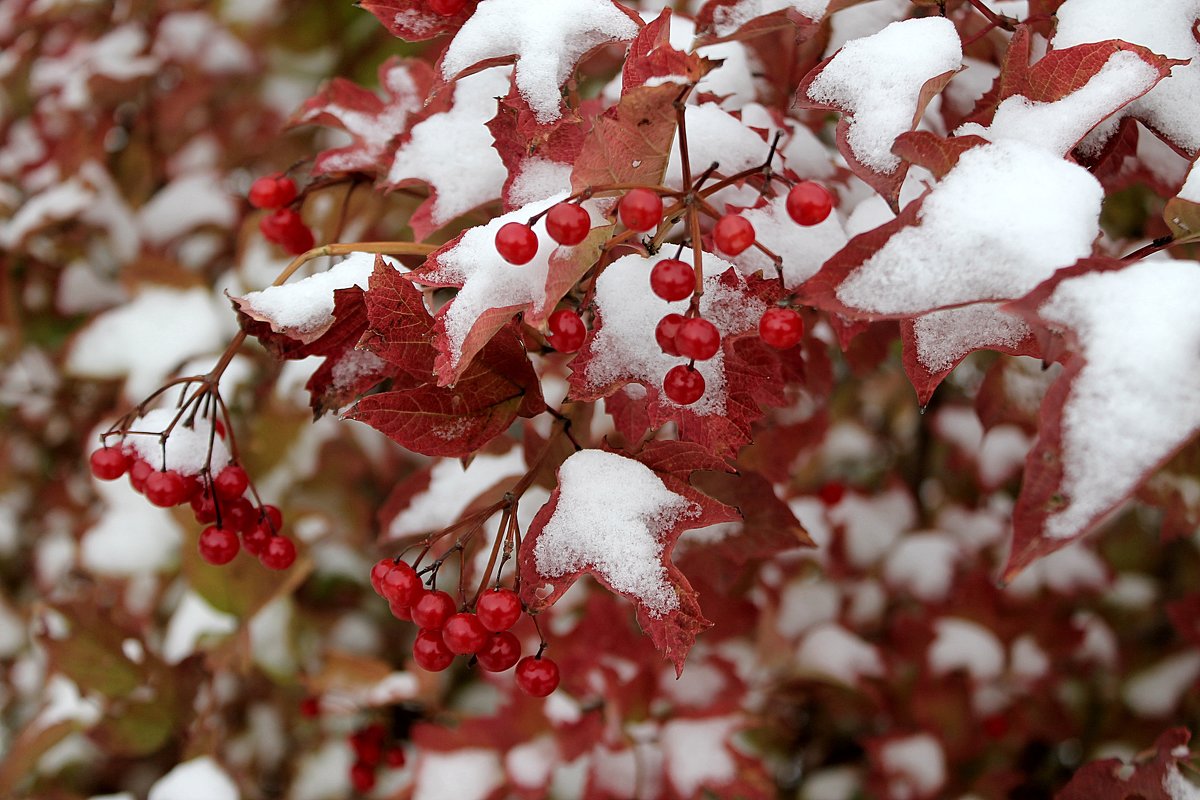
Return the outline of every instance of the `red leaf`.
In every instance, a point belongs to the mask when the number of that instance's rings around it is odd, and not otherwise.
[[[672,82],[654,86],[624,87],[620,101],[594,121],[576,161],[572,175],[572,188],[574,192],[598,185],[638,183],[654,185],[661,183],[669,161],[677,126],[677,119],[673,104],[680,93],[680,87]]]
[[[542,172],[557,169],[563,176],[561,190],[569,188],[572,166],[583,145],[586,129],[582,114],[568,113],[549,123],[541,124],[527,102],[513,85],[506,97],[500,100],[497,114],[486,124],[494,138],[494,145],[509,174],[502,191],[506,210],[510,211],[528,202],[531,198],[513,194],[514,186],[526,171],[532,169]]]
[[[622,93],[638,88],[651,79],[671,78],[680,90],[688,83],[695,83],[709,71],[707,62],[694,53],[688,53],[671,47],[669,40],[671,9],[663,9],[659,16],[645,26],[634,39],[630,46],[622,70]]]
[[[360,5],[378,18],[393,35],[408,41],[421,41],[456,30],[473,14],[478,0],[467,0],[462,9],[454,15],[446,16],[430,10],[428,6],[428,0],[362,0]]]
[[[1065,787],[1055,795],[1055,800],[1127,800],[1138,797],[1148,800],[1169,800],[1187,795],[1169,788],[1169,783],[1182,780],[1182,786],[1190,786],[1179,772],[1178,763],[1190,759],[1191,754],[1187,746],[1190,739],[1190,732],[1182,727],[1168,730],[1159,736],[1151,753],[1144,754],[1134,762],[1132,773],[1127,775],[1128,767],[1121,759],[1112,758],[1093,761],[1080,768]]]

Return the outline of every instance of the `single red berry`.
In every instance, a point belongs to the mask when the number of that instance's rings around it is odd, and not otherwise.
[[[703,376],[695,369],[687,365],[677,365],[667,372],[664,378],[663,389],[668,399],[679,405],[689,405],[700,399],[705,390],[705,382]]]
[[[620,200],[618,206],[618,214],[621,222],[628,228],[635,231],[650,231],[657,226],[662,216],[663,206],[661,198],[655,193],[647,189],[636,188],[627,192]]]
[[[232,500],[242,497],[249,483],[248,475],[240,465],[232,464],[225,467],[213,477],[213,488],[219,500]]]
[[[423,629],[440,630],[455,612],[455,603],[450,594],[440,590],[423,592],[411,605],[411,614],[413,622]]]
[[[529,226],[518,222],[510,222],[500,227],[495,238],[495,245],[498,253],[508,262],[515,265],[523,265],[532,260],[537,254],[539,242],[537,236]]]
[[[293,180],[278,173],[271,175],[263,176],[254,181],[249,192],[249,201],[252,206],[262,209],[275,209],[291,203],[297,197],[297,189]]]
[[[577,204],[561,202],[551,208],[546,217],[546,230],[552,239],[562,245],[571,246],[580,244],[587,236],[591,228],[590,216],[587,211]]]
[[[519,661],[516,668],[516,681],[519,688],[527,694],[536,697],[543,697],[548,695],[556,689],[560,681],[559,669],[555,661],[547,657],[527,656]]]
[[[237,554],[239,549],[239,542],[237,534],[230,528],[211,526],[204,529],[199,537],[199,551],[202,558],[209,563],[215,565],[221,565],[229,563]]]
[[[249,500],[244,497],[239,497],[234,500],[219,502],[223,524],[233,530],[244,533],[254,526],[259,522],[259,517]]]
[[[706,360],[712,358],[719,350],[721,341],[719,331],[711,322],[702,318],[694,317],[685,320],[680,326],[674,339],[675,346],[681,356],[697,360]]]
[[[145,479],[144,490],[146,498],[154,505],[165,508],[175,506],[187,501],[190,493],[187,482],[183,476],[172,470],[154,471]]]
[[[375,592],[381,596],[383,595],[383,580],[393,567],[395,562],[390,558],[384,558],[375,563],[372,568],[370,574],[370,582]]]
[[[501,587],[484,593],[480,596],[476,606],[476,613],[480,621],[487,630],[493,632],[507,631],[517,622],[522,612],[521,601],[513,590]]]
[[[104,446],[93,451],[90,457],[90,468],[94,478],[107,481],[114,480],[124,475],[130,464],[130,458],[120,449]]]
[[[433,12],[442,16],[452,16],[458,13],[462,9],[465,4],[465,0],[429,0],[429,7]]]
[[[548,320],[548,327],[547,340],[554,349],[560,352],[569,353],[578,351],[582,346],[586,337],[587,329],[578,313],[567,309],[561,309],[552,313]]]
[[[755,232],[752,224],[742,216],[733,214],[727,214],[719,219],[713,231],[714,242],[720,251],[731,256],[736,256],[752,246],[755,240]]]
[[[260,507],[261,516],[267,522],[270,529],[275,532],[279,532],[283,524],[283,518],[282,513],[278,507],[270,504],[265,504]]]
[[[260,218],[259,223],[260,231],[268,241],[278,244],[282,242],[285,228],[294,223],[292,219],[300,217],[296,212],[290,209],[280,209]]]
[[[298,255],[312,248],[314,243],[313,234],[296,211],[288,208],[281,208],[260,220],[260,229],[265,238],[279,245],[289,254]]]
[[[485,644],[489,632],[474,614],[460,612],[447,619],[442,629],[442,636],[447,646],[452,652],[463,655],[476,653]]]
[[[374,723],[352,733],[348,738],[349,744],[355,752],[358,761],[375,766],[383,759],[383,743],[387,733],[381,724]]]
[[[294,542],[288,537],[280,535],[274,535],[268,539],[266,545],[259,554],[259,559],[263,566],[273,570],[285,570],[292,566],[296,558],[296,548]]]
[[[774,348],[783,350],[793,347],[800,342],[804,332],[804,325],[802,317],[794,309],[778,307],[772,307],[766,311],[760,319],[759,328],[759,335],[763,342]]]
[[[145,484],[148,477],[155,472],[154,468],[146,461],[140,458],[135,458],[129,468],[128,473],[131,485],[134,490],[140,493],[144,492]]]
[[[389,609],[392,614],[397,620],[406,621],[412,621],[412,610],[410,606],[402,605],[395,603],[389,602]]]
[[[203,489],[191,497],[190,504],[196,521],[202,524],[208,524],[216,521],[216,507],[211,494],[207,490]]]
[[[656,263],[653,267],[650,274],[650,284],[653,292],[659,297],[668,301],[675,301],[682,300],[690,296],[695,288],[695,274],[692,267],[680,259],[666,259]]]
[[[797,223],[804,226],[811,226],[819,224],[829,217],[834,204],[833,197],[825,187],[813,181],[802,181],[791,188],[786,200],[786,206],[789,216]]]
[[[371,791],[374,787],[376,783],[375,766],[361,761],[358,761],[352,765],[350,772],[350,778],[353,789],[360,794],[365,794]]]
[[[310,696],[303,699],[298,707],[301,715],[307,718],[315,718],[319,716],[321,708],[320,703],[320,698],[316,696]]]
[[[663,351],[669,355],[678,356],[679,352],[675,344],[675,336],[685,319],[681,314],[673,313],[663,317],[657,325],[655,331],[655,337],[658,344]]]
[[[390,602],[394,602],[403,605],[411,605],[423,587],[421,580],[411,565],[402,561],[392,565],[391,569],[385,575],[381,583],[383,596]]]
[[[403,767],[406,762],[406,754],[402,746],[392,746],[385,751],[384,758],[384,763],[390,768],[397,769]]]
[[[448,648],[444,641],[440,630],[423,630],[418,632],[413,648],[413,659],[418,666],[427,671],[436,672],[444,670],[453,662],[455,654]]]
[[[833,506],[839,504],[844,497],[846,492],[845,484],[835,481],[824,484],[818,491],[818,496],[823,503],[828,506]]]
[[[490,634],[484,645],[476,654],[476,658],[480,666],[485,670],[491,672],[503,672],[513,667],[520,658],[521,648],[520,643],[516,636],[510,631],[506,630]]]
[[[265,551],[269,542],[276,537],[264,522],[260,522],[242,533],[242,545],[251,555],[261,556]]]
[[[201,475],[198,474],[194,475],[184,476],[187,494],[186,501],[190,503],[195,498],[203,495],[205,491],[205,486]]]

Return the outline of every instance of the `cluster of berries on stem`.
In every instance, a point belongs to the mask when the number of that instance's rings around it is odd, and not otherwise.
[[[291,207],[299,197],[295,182],[289,177],[278,173],[260,177],[252,184],[248,198],[251,206],[272,212],[259,220],[260,231],[266,239],[278,245],[286,252],[292,255],[298,255],[309,250],[314,246],[315,240],[312,232],[304,222],[298,211]]]

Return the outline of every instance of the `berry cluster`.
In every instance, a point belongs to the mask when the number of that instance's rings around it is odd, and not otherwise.
[[[400,619],[413,621],[419,628],[413,647],[413,661],[424,670],[437,672],[447,669],[458,655],[467,656],[488,672],[503,672],[516,666],[516,684],[529,695],[540,697],[548,695],[557,687],[559,680],[557,663],[541,654],[521,658],[521,641],[510,631],[523,614],[521,601],[511,589],[499,587],[480,593],[473,610],[458,609],[452,596],[446,592],[425,587],[416,570],[406,562],[395,559],[382,559],[373,566],[370,578],[374,590],[388,602],[393,615]]]
[[[290,178],[277,173],[258,178],[252,185],[249,194],[249,203],[256,208],[273,211],[268,215],[263,217],[259,223],[260,230],[265,238],[281,247],[291,255],[298,255],[311,249],[315,242],[314,236],[297,211],[289,207],[298,197],[296,183]]]
[[[395,741],[389,741],[388,731],[383,724],[375,722],[358,729],[349,735],[348,741],[355,755],[355,760],[350,769],[350,780],[355,791],[361,794],[369,793],[375,786],[378,767],[382,765],[395,769],[403,767],[407,758],[403,746]]]

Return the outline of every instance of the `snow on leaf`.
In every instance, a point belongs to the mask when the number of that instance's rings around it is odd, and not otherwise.
[[[705,64],[699,56],[674,47],[670,41],[675,19],[669,9],[664,9],[657,18],[648,21],[632,42],[622,69],[621,82],[622,90],[630,90],[649,83],[654,84],[669,81],[682,87],[700,80],[708,70]]]
[[[684,530],[737,519],[736,512],[703,495],[671,472],[659,472],[632,458],[597,450],[584,450],[571,455],[558,470],[558,486],[534,519],[524,541],[520,556],[523,600],[534,613],[553,605],[582,574],[591,574],[611,590],[635,602],[640,625],[664,657],[674,663],[678,674],[696,635],[711,625],[702,615],[694,590],[669,559],[675,542]]]
[[[421,110],[434,80],[432,70],[425,62],[392,57],[382,64],[378,70],[379,83],[386,93],[386,99],[343,78],[336,77],[315,96],[307,100],[292,120],[295,124],[319,124],[340,129],[349,134],[353,141],[351,145],[323,151],[317,157],[312,170],[315,174],[356,171],[375,173],[388,168],[384,158],[389,155],[389,145],[408,128],[411,118]]]
[[[821,21],[827,14],[862,0],[709,0],[698,13],[698,25],[703,30],[710,30],[719,37],[729,37],[736,33],[753,34],[791,22],[810,25]]]
[[[462,9],[452,15],[447,16],[431,10],[428,5],[428,0],[362,0],[361,6],[377,17],[392,34],[407,41],[419,41],[429,39],[441,34],[457,30],[471,15],[474,11],[476,0],[466,0]]]
[[[500,100],[496,116],[486,123],[494,139],[494,145],[509,174],[503,188],[503,197],[506,211],[570,190],[573,165],[583,145],[585,134],[584,120],[576,114],[567,114],[547,124],[540,124],[529,105],[513,85],[508,95]]]
[[[1197,354],[1200,350],[1200,315],[1196,314],[1195,299],[1200,293],[1200,263],[1185,261],[1154,261],[1125,266],[1122,262],[1089,260],[1063,271],[1013,307],[1029,318],[1061,332],[1070,351],[1063,372],[1043,400],[1038,441],[1027,458],[1024,482],[1014,513],[1014,544],[1005,575],[1011,577],[1038,557],[1053,552],[1087,533],[1125,501],[1149,475],[1200,430],[1200,413],[1194,401],[1200,388]]]
[[[962,49],[957,31],[950,21],[938,16],[894,22],[879,33],[851,41],[807,74],[799,89],[798,98],[814,107],[843,112],[837,128],[838,146],[853,171],[895,206],[907,167],[891,149],[898,136],[915,128],[932,98],[942,90],[962,64]]]
[[[739,213],[753,225],[757,242],[780,256],[785,286],[789,289],[794,289],[817,273],[823,264],[847,244],[847,236],[838,214],[834,213],[821,223],[811,226],[797,225],[786,212],[786,194],[781,193],[777,197],[766,200],[757,206]],[[775,278],[778,273],[774,262],[757,248],[750,248],[732,259],[741,274],[749,276],[761,270],[763,278]]]
[[[449,80],[480,65],[516,61],[515,84],[542,124],[561,116],[561,87],[570,77],[579,59],[592,49],[606,43],[632,39],[640,28],[640,18],[612,0],[481,0],[471,17],[464,23],[443,55],[440,67],[443,77]]]
[[[1195,790],[1193,786],[1190,794],[1185,790],[1186,781],[1179,773],[1178,763],[1192,758],[1188,746],[1190,732],[1184,727],[1169,729],[1160,735],[1154,746],[1152,756],[1134,763],[1132,770],[1118,758],[1110,758],[1089,762],[1080,768],[1065,787],[1055,795],[1055,800],[1127,800],[1132,797],[1157,798],[1164,800],[1181,800],[1194,796]]]

